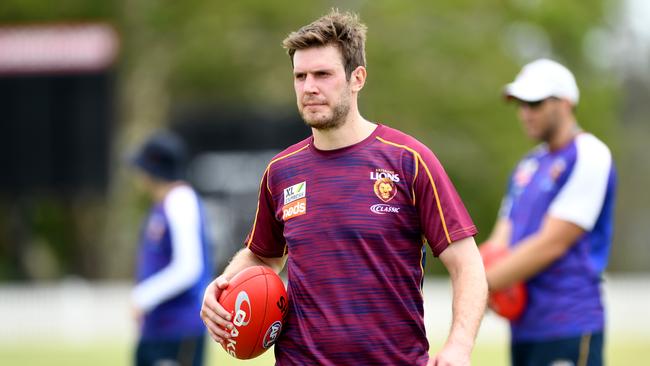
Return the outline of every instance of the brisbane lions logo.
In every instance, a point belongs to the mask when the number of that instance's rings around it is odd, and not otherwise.
[[[383,177],[385,178],[380,178],[375,181],[374,186],[374,192],[378,198],[380,198],[383,202],[387,202],[391,200],[396,195],[397,191],[394,183],[389,177]]]

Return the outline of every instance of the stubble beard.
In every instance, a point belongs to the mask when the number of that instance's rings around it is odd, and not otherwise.
[[[545,129],[542,130],[540,135],[539,140],[543,142],[550,143],[560,132],[560,126],[561,124],[559,115],[553,111],[548,117],[548,124]]]
[[[349,96],[343,96],[332,109],[332,114],[328,117],[320,115],[310,115],[304,111],[304,107],[300,112],[302,118],[306,125],[314,129],[321,131],[326,131],[336,129],[342,126],[346,120],[350,110],[350,100]]]

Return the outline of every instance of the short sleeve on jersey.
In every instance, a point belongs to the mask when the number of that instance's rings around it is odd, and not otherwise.
[[[453,242],[476,234],[477,230],[454,186],[440,163],[433,153],[428,150],[424,150],[420,153],[416,153],[416,157],[419,168],[415,180],[415,200],[421,219],[421,223],[424,234],[435,256],[437,256]]]
[[[269,167],[264,173],[260,187],[257,211],[251,231],[246,239],[246,246],[254,253],[262,257],[282,257],[285,253],[286,247],[282,232],[283,232],[282,225],[276,218],[274,214],[275,209],[271,193],[268,186]]]
[[[551,204],[548,215],[574,223],[587,231],[592,230],[601,211],[605,198],[612,162],[611,154],[606,145],[592,135],[588,134],[582,134],[576,138],[577,155],[575,165],[567,181]]]

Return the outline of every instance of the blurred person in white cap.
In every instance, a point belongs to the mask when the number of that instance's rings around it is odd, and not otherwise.
[[[205,329],[199,315],[203,292],[213,274],[209,251],[206,218],[200,197],[185,179],[186,148],[180,137],[168,131],[160,131],[151,136],[131,158],[131,165],[137,170],[141,189],[151,200],[151,209],[142,226],[137,257],[136,282],[131,298],[134,315],[139,326],[139,333],[134,365],[139,366],[171,365],[186,366],[202,366],[204,361]]]
[[[579,91],[573,74],[563,65],[548,59],[539,59],[524,66],[513,82],[505,86],[504,94],[509,101],[516,103],[519,118],[528,137],[539,143],[516,166],[510,178],[494,229],[485,244],[508,247],[509,254],[486,270],[490,291],[502,290],[523,281],[528,295],[526,308],[520,317],[511,322],[511,359],[513,365],[603,365],[604,309],[601,290],[602,274],[607,265],[612,238],[616,175],[610,151],[602,141],[581,129],[574,113],[579,100]]]

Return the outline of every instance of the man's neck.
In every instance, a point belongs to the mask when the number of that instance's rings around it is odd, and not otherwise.
[[[314,137],[314,144],[317,149],[322,150],[331,150],[338,149],[353,145],[362,141],[372,134],[377,125],[364,119],[360,114],[356,113],[352,118],[349,117],[342,125],[334,129],[324,130],[320,130],[312,128],[312,132]]]
[[[548,143],[549,150],[554,151],[560,150],[572,141],[576,135],[582,131],[574,118],[572,118],[563,123],[561,128],[553,137]]]
[[[176,187],[185,184],[181,181],[166,181],[164,182],[158,182],[155,186],[152,191],[152,195],[155,202],[162,202],[171,190]]]

